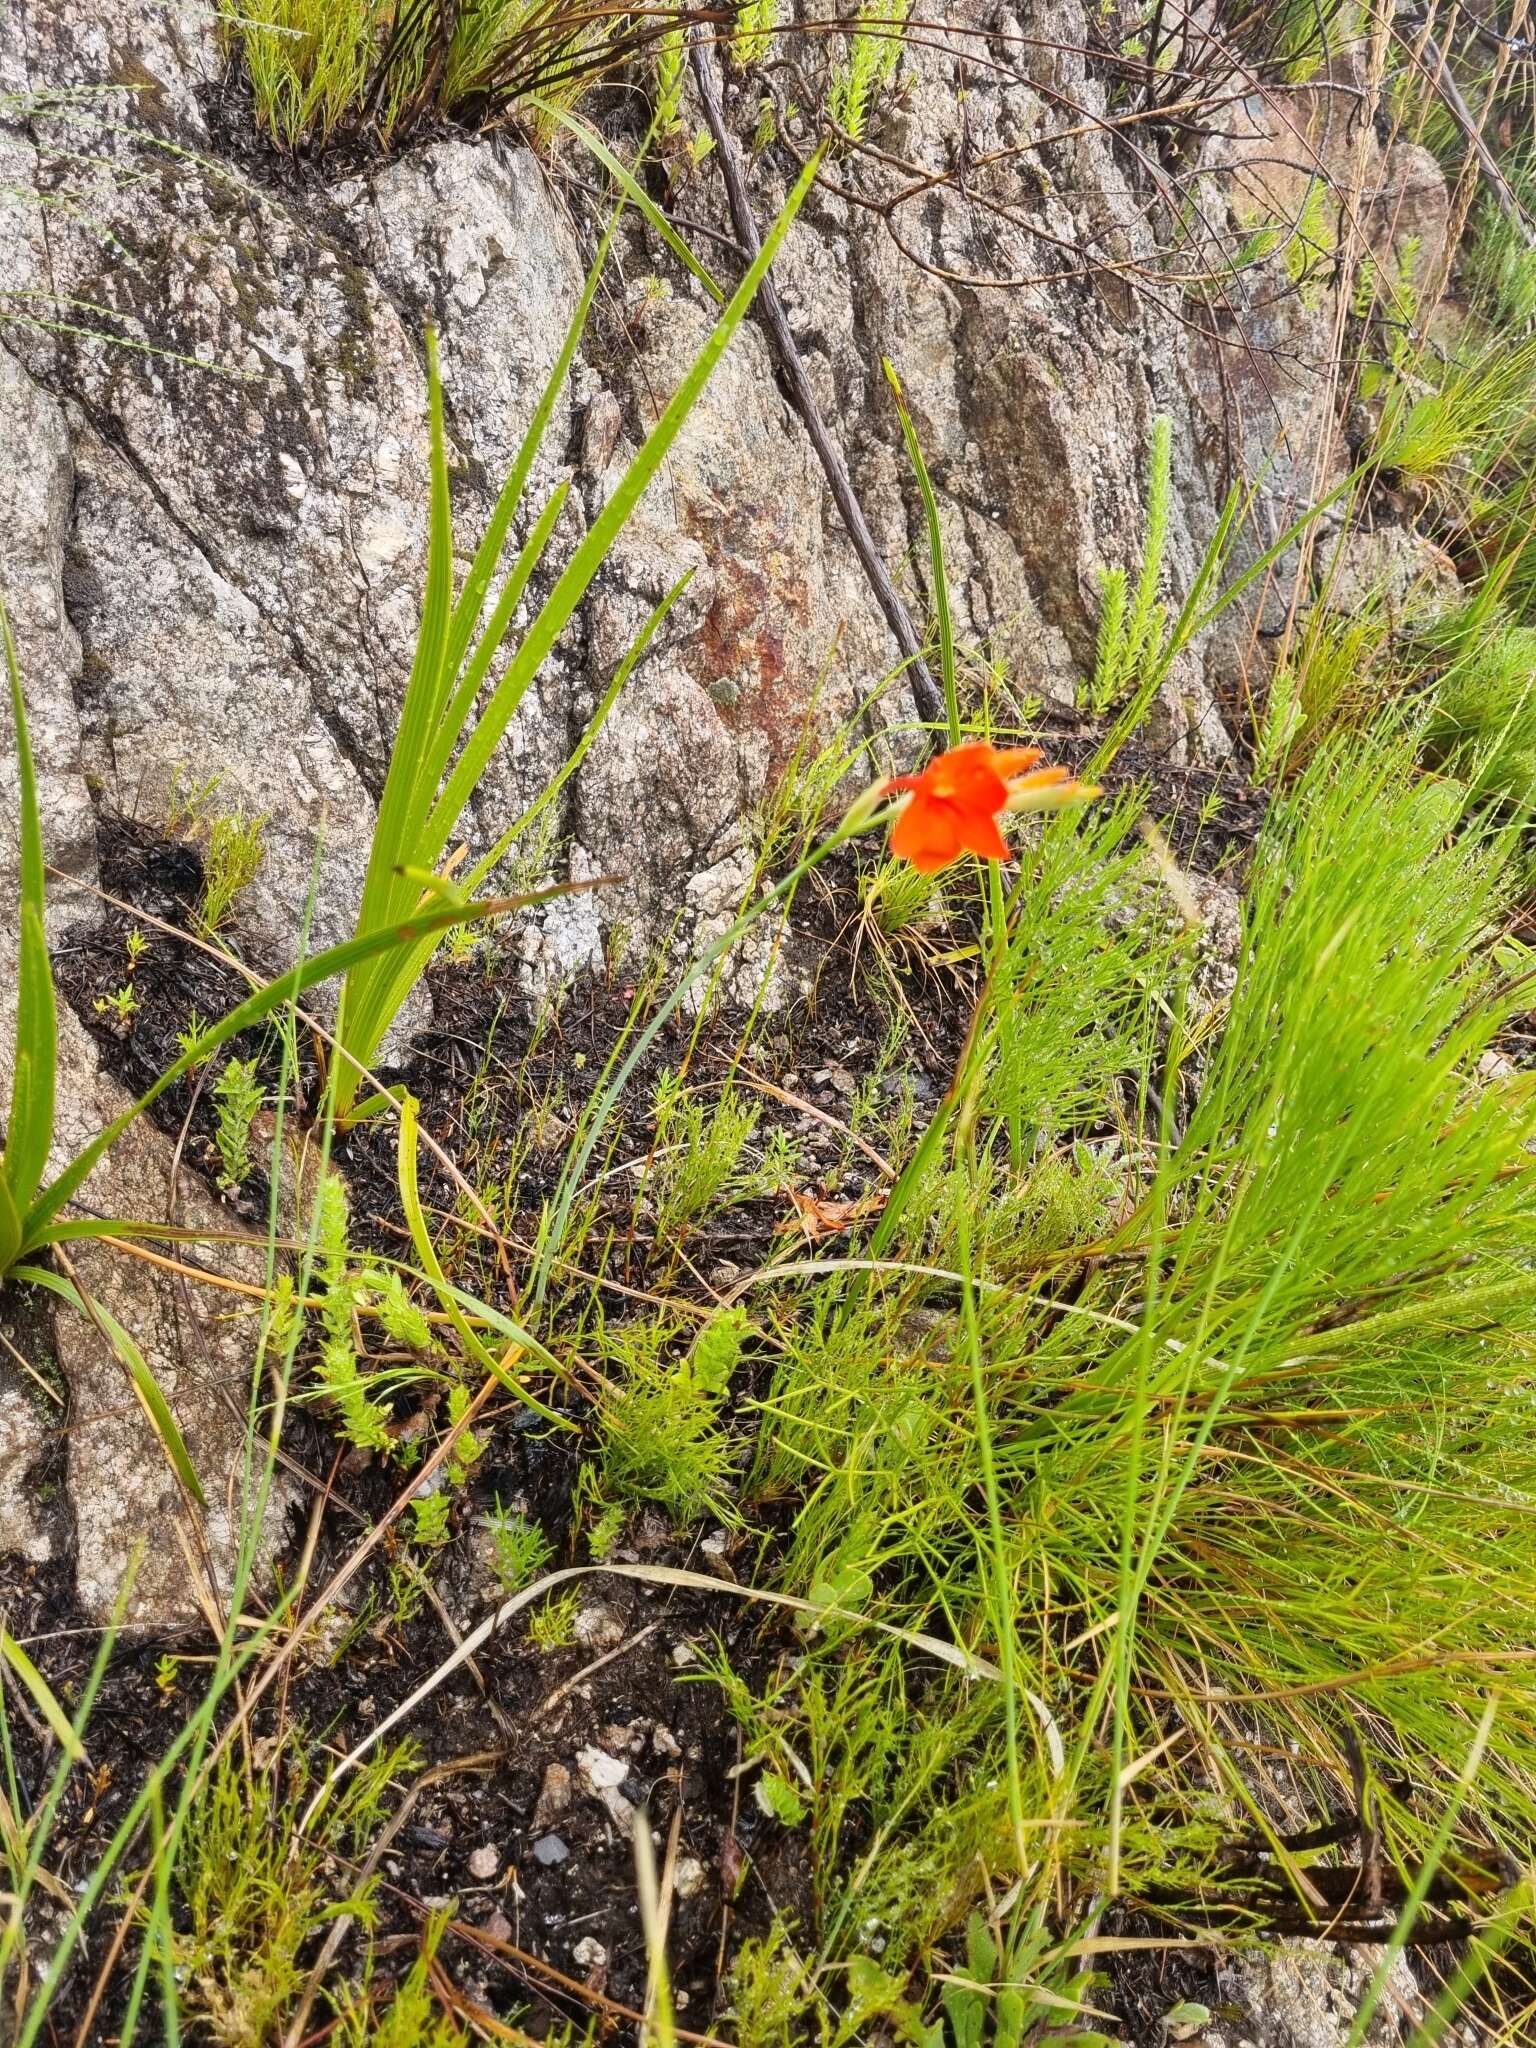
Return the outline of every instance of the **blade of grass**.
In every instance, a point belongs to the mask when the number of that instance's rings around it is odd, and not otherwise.
[[[6,1206],[0,1213],[0,1275],[6,1270],[8,1243],[14,1218],[25,1212],[44,1173],[53,1132],[57,1052],[56,1005],[44,923],[45,901],[44,863],[35,768],[13,635],[8,615],[0,601],[0,622],[14,722],[20,789],[20,890],[17,1001],[12,1087],[5,1146],[0,1156],[0,1182],[6,1190]],[[20,1245],[8,1248],[12,1259]]]
[[[566,883],[524,895],[425,910],[413,918],[355,938],[306,959],[258,991],[208,1030],[133,1104],[99,1134],[44,1191],[25,1217],[23,1251],[39,1242],[38,1234],[74,1195],[115,1140],[172,1085],[220,1045],[269,1016],[309,988],[347,970],[356,963],[416,942],[424,935],[444,931],[459,923],[498,916],[580,890],[588,884]]]
[[[4,1627],[0,1625],[0,1657],[4,1658],[32,1698],[34,1704],[68,1758],[73,1762],[88,1761],[85,1745],[37,1666]]]
[[[725,304],[726,292],[698,258],[636,178],[589,125],[567,111],[535,95],[530,95],[528,103],[573,134],[605,169],[669,249],[718,304]]]
[[[135,1390],[181,1484],[199,1507],[206,1509],[208,1503],[172,1410],[136,1342],[104,1305],[81,1289],[77,1282],[38,1266],[22,1265],[15,1268],[16,1279],[51,1292],[93,1323],[128,1373]]]

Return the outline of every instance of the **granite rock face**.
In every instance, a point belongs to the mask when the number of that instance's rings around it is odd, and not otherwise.
[[[595,216],[572,177],[507,139],[436,139],[332,180],[283,168],[256,147],[211,9],[197,0],[11,0],[0,52],[0,587],[14,622],[33,723],[58,938],[88,911],[100,819],[115,812],[163,829],[175,786],[218,780],[217,805],[268,817],[266,861],[239,909],[238,945],[266,970],[288,963],[312,878],[316,943],[350,929],[418,618],[427,544],[427,326],[440,334],[460,558],[477,544],[571,320],[596,243]],[[1295,493],[1338,468],[1324,382],[1332,302],[1286,289],[1283,259],[1249,277],[1244,315],[1262,347],[1222,347],[1191,319],[1124,156],[1078,108],[1103,111],[1103,87],[1084,67],[1082,0],[1041,0],[1024,30],[1005,4],[970,10],[988,42],[939,31],[915,44],[879,131],[887,168],[842,163],[796,224],[776,274],[807,370],[890,569],[920,619],[930,606],[924,518],[880,359],[897,366],[934,475],[967,683],[1013,705],[1071,701],[1092,661],[1102,569],[1139,563],[1151,427],[1167,414],[1175,448],[1165,584],[1176,602],[1210,540],[1233,461],[1266,471],[1265,515],[1278,532]],[[551,783],[652,607],[688,582],[549,819],[548,872],[623,879],[530,916],[512,942],[529,987],[552,988],[601,958],[606,935],[687,944],[725,928],[752,876],[759,808],[805,733],[841,736],[853,780],[917,746],[891,643],[759,327],[746,324],[521,708],[465,815],[464,836],[479,851]],[[104,1615],[137,1544],[150,1545],[134,1599],[155,1620],[189,1619],[228,1587],[250,1357],[244,1326],[99,1249],[81,1261],[104,1303],[136,1331],[180,1418],[212,1504],[192,1517],[117,1364],[90,1325],[58,1317],[57,1357],[70,1390],[69,1487],[81,1599]],[[531,602],[566,561],[695,356],[713,316],[704,292],[639,225],[629,225],[534,464],[514,543],[561,482],[571,498]],[[1262,105],[1211,162],[1209,207],[1226,219],[1287,198],[1298,148],[1352,180],[1372,235],[1428,272],[1443,255],[1446,197],[1429,160],[1339,132],[1323,91],[1288,102],[1301,143]],[[1157,710],[1157,738],[1187,758],[1230,753],[1218,705],[1236,699],[1253,649],[1244,624],[1181,657]],[[103,1166],[88,1193],[103,1209],[211,1221],[219,1208],[147,1126]],[[123,1100],[86,1032],[66,1013],[61,1124],[78,1142]],[[16,787],[8,714],[0,711],[0,1061],[10,1061]],[[56,1419],[0,1387],[0,1500]],[[720,231],[726,217],[708,158],[684,178],[678,209]],[[783,199],[787,152],[754,158],[754,202],[765,225]],[[8,1515],[0,1535],[23,1551],[52,1539]],[[733,80],[729,116],[747,135],[760,109]],[[733,283],[717,239],[698,248]]]

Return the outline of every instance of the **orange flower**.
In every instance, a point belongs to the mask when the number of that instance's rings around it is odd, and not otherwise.
[[[935,756],[918,776],[895,777],[884,785],[885,795],[905,793],[907,797],[892,829],[890,851],[923,872],[935,872],[968,851],[987,859],[1005,859],[1010,851],[996,821],[1002,812],[1055,809],[1067,802],[1099,794],[1097,788],[1078,783],[1063,766],[1035,767],[1042,757],[1039,748],[995,748],[985,741],[970,742]]]

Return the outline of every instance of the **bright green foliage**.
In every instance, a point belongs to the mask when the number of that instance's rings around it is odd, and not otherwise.
[[[1323,272],[1333,257],[1337,241],[1337,198],[1330,180],[1318,174],[1311,180],[1301,210],[1284,238],[1283,251],[1288,276],[1299,289],[1303,304],[1310,306],[1317,304],[1323,289]]]
[[[57,1056],[57,1015],[45,927],[44,861],[35,775],[15,647],[8,616],[0,606],[0,622],[15,731],[20,785],[20,888],[15,1038],[4,1151],[0,1153],[0,1278],[28,1246],[25,1219],[42,1180],[52,1139]]]
[[[1165,414],[1154,423],[1149,459],[1146,534],[1142,561],[1133,596],[1125,570],[1116,568],[1102,572],[1102,604],[1094,673],[1087,692],[1089,709],[1100,718],[1130,699],[1141,700],[1159,681],[1168,634],[1167,611],[1158,598],[1167,543],[1171,488],[1171,422]]]
[[[1357,0],[1276,0],[1253,25],[1267,61],[1279,67],[1288,84],[1303,84],[1361,34]]]
[[[946,904],[942,876],[923,872],[902,861],[888,860],[860,874],[859,889],[865,914],[880,937],[891,942],[912,936],[942,923]]]
[[[330,1853],[354,1856],[383,1823],[383,1804],[391,1779],[412,1761],[408,1748],[394,1748],[368,1763],[326,1808],[319,1833],[305,1835],[298,1826],[307,1786],[299,1766],[283,1791],[271,1773],[248,1770],[233,1752],[218,1763],[186,1815],[173,1877],[183,1911],[170,1938],[182,1984],[185,2013],[219,2042],[254,2043],[277,2039],[303,1991],[312,1938],[340,1913],[350,1913],[367,1928],[373,1919],[372,1890],[333,1890],[346,1865]]]
[[[529,1617],[528,1632],[530,1642],[542,1652],[552,1652],[569,1647],[576,1639],[576,1623],[580,1608],[580,1595],[574,1588],[561,1593],[552,1595]]]
[[[746,2048],[802,2048],[807,2041],[826,2041],[830,2036],[829,2015],[825,2012],[811,1965],[796,1953],[790,1930],[778,1919],[766,1936],[748,1938],[737,1953],[730,1980],[730,2037]]]
[[[445,1468],[446,1483],[453,1488],[463,1487],[472,1468],[484,1454],[486,1445],[471,1429],[463,1429],[457,1436],[452,1454]],[[468,1388],[456,1381],[448,1390],[448,1418],[450,1427],[456,1426],[467,1412],[471,1398]]]
[[[452,1497],[447,1491],[438,1491],[412,1499],[412,1540],[426,1548],[439,1548],[448,1541],[451,1533]]]
[[[240,0],[223,8],[241,39],[258,115],[273,137],[292,147],[312,135],[325,142],[367,93],[383,8],[373,0]]]
[[[737,1518],[727,1492],[733,1445],[718,1419],[729,1373],[722,1374],[726,1341],[718,1339],[706,1349],[703,1375],[695,1355],[673,1358],[678,1332],[674,1324],[659,1322],[631,1324],[608,1334],[606,1368],[620,1390],[603,1402],[598,1418],[602,1483],[606,1497],[655,1500],[679,1525],[709,1515],[728,1521]]]
[[[767,1770],[760,1776],[755,1790],[758,1801],[770,1816],[786,1827],[796,1827],[803,1824],[808,1810],[800,1791],[791,1780],[776,1770]]]
[[[1511,1846],[1530,1822],[1536,1696],[1511,1619],[1532,1570],[1536,1456],[1516,1413],[1536,1311],[1536,1202],[1526,1165],[1536,1106],[1526,1087],[1481,1079],[1480,1060],[1526,995],[1502,984],[1480,947],[1501,921],[1512,841],[1475,822],[1459,787],[1420,779],[1412,729],[1326,744],[1276,812],[1256,857],[1236,994],[1219,1038],[1180,989],[1190,965],[1154,883],[1138,920],[1133,861],[1105,808],[1045,831],[1038,895],[1020,898],[1016,1029],[979,1037],[975,1134],[914,1185],[889,1250],[910,1246],[914,1267],[785,1300],[769,1334],[781,1347],[744,1503],[794,1502],[780,1584],[802,1596],[911,1626],[940,1626],[992,1654],[1011,1628],[1022,1722],[1010,1766],[998,1691],[936,1684],[906,1698],[907,1664],[843,1622],[806,1632],[807,1655],[757,1709],[732,1700],[754,1744],[787,1745],[807,1769],[816,1868],[842,1869],[848,1815],[880,1848],[824,1900],[815,1953],[824,1965],[879,1928],[886,1966],[944,1937],[979,1899],[977,1869],[1013,1874],[1007,1777],[1016,1768],[1025,1811],[1063,1824],[1028,1850],[1025,1900],[1057,1911],[1101,1893],[1111,1851],[1122,1887],[1206,1868],[1222,1830],[1208,1786],[1240,1786],[1252,1764],[1205,1702],[1209,1688],[1279,1700],[1264,1738],[1336,1760],[1320,1683],[1364,1703],[1367,1751],[1425,1787],[1466,1750],[1467,1685],[1497,1684],[1511,1747],[1485,1762],[1479,1807]],[[954,1290],[918,1269],[975,1270],[975,1308],[1004,1521],[1006,1609],[986,1564],[982,1441]],[[1121,1662],[1128,1676],[1124,1756],[1150,1752],[1179,1716],[1199,1731],[1198,1758],[1154,1764],[1119,1807],[1095,1744]],[[1036,1998],[1073,1996],[1051,1938],[1008,1971],[1038,2025]],[[1390,1817],[1397,1854],[1422,1853],[1436,1801]],[[1028,1168],[1021,1189],[998,1139],[1014,1108],[1024,1116]],[[1164,1104],[1185,1100],[1180,1069],[1201,1074],[1200,1096],[1158,1148]],[[1124,1151],[1102,1138],[1105,1101],[1126,1118]]]
[[[741,1359],[749,1326],[746,1311],[738,1306],[717,1312],[695,1338],[690,1358],[694,1379],[705,1397],[718,1400],[724,1397]]]
[[[354,1447],[387,1453],[393,1449],[388,1405],[374,1398],[365,1383],[359,1359],[354,1326],[355,1289],[349,1233],[349,1211],[344,1184],[336,1173],[326,1172],[317,1190],[315,1208],[316,1268],[325,1290],[320,1309],[321,1351],[317,1369],[318,1380],[335,1411],[343,1435]]]
[[[910,10],[910,0],[865,0],[849,33],[846,54],[834,68],[828,86],[828,116],[854,143],[863,140],[874,98],[893,81],[901,58],[904,27]]]
[[[522,1513],[504,1510],[498,1501],[495,1513],[489,1520],[493,1569],[502,1595],[511,1596],[536,1580],[548,1567],[553,1555],[552,1547],[539,1526]]]
[[[1426,743],[1432,757],[1468,783],[1478,794],[1503,796],[1528,809],[1536,799],[1536,626],[1515,625],[1476,606],[1468,628],[1455,636],[1463,643],[1435,688],[1433,712],[1426,728]]]
[[[780,18],[781,0],[746,0],[736,15],[729,46],[733,63],[742,70],[766,62],[771,53]]]
[[[668,136],[680,133],[683,126],[681,109],[686,72],[686,48],[684,32],[681,27],[672,27],[659,38],[655,47],[656,75],[656,128],[659,135]]]
[[[470,2048],[471,2038],[445,2010],[430,1984],[430,1973],[448,1916],[444,1911],[429,1919],[419,1952],[407,1974],[396,1983],[378,1984],[370,1958],[362,1985],[355,1991],[344,1987],[336,2004],[338,2027],[328,2038],[335,2048]]]
[[[347,1274],[345,1281],[353,1306],[369,1308],[391,1341],[417,1352],[425,1352],[431,1348],[431,1330],[425,1313],[409,1294],[399,1270],[366,1269]]]
[[[168,1088],[207,1059],[221,1045],[285,1007],[311,987],[388,952],[432,941],[479,907],[456,905],[425,911],[310,957],[253,993],[215,1025],[183,1036],[181,1056],[131,1105],[101,1131],[46,1185],[42,1181],[52,1143],[57,1060],[57,1010],[46,938],[44,864],[35,772],[21,683],[8,617],[0,604],[0,637],[3,641],[19,771],[20,888],[16,1031],[6,1143],[0,1158],[0,1278],[16,1270],[18,1261],[46,1244],[86,1234],[110,1235],[117,1226],[59,1220],[99,1161],[116,1141]],[[27,1268],[25,1277],[75,1301],[73,1289],[38,1268]],[[137,1381],[145,1370],[135,1348],[129,1356],[116,1336],[112,1343]]]
[[[1467,275],[1480,311],[1495,331],[1506,334],[1530,327],[1536,320],[1536,248],[1522,229],[1521,223],[1511,219],[1490,193],[1483,192],[1477,203],[1467,261]],[[1515,182],[1527,205],[1536,185],[1528,166]]]
[[[1481,462],[1510,449],[1529,425],[1531,392],[1536,388],[1536,338],[1511,347],[1506,340],[1494,336],[1451,365],[1434,390],[1415,396],[1412,386],[1398,385],[1389,397],[1375,451],[1381,466],[1427,482],[1444,482],[1460,462]]]
[[[1330,735],[1345,729],[1365,729],[1378,717],[1391,689],[1390,677],[1381,672],[1381,656],[1392,622],[1384,607],[1369,605],[1346,616],[1319,604],[1300,628],[1294,650],[1271,679],[1264,715],[1254,739],[1259,780],[1301,767]]]
[[[206,933],[216,933],[226,922],[240,894],[253,882],[263,863],[265,816],[248,817],[241,805],[232,812],[215,815],[209,826],[204,861],[204,888],[199,918]]]
[[[219,1186],[227,1191],[235,1191],[250,1178],[255,1169],[250,1147],[253,1120],[263,1104],[264,1092],[255,1060],[229,1059],[213,1087],[217,1113],[215,1140],[221,1166]]]
[[[560,516],[569,486],[562,483],[543,507],[481,626],[510,529],[558,394],[567,377],[600,278],[608,244],[605,237],[548,382],[457,599],[453,597],[454,550],[442,397],[434,337],[427,340],[433,471],[429,558],[418,642],[380,804],[359,912],[358,930],[397,925],[417,911],[424,894],[457,897],[457,889],[437,877],[467,802],[535,678],[675,440],[747,309],[815,175],[815,162],[803,177],[680,386],[577,546],[480,705],[520,603]],[[392,963],[369,963],[347,978],[338,1015],[337,1114],[344,1122],[358,1110],[361,1068],[371,1066],[390,1025],[436,950],[437,936],[405,948]],[[683,589],[685,578],[653,610],[557,776],[461,880],[463,894],[472,894],[491,876],[521,835],[543,815],[575,772],[650,639]]]
[[[259,121],[277,143],[288,149],[325,144],[367,129],[389,146],[418,121],[446,115],[484,123],[538,98],[548,106],[569,107],[647,39],[626,15],[572,7],[549,9],[530,0],[485,0],[462,8],[437,0],[220,0],[224,17],[243,48]],[[550,131],[543,109],[533,109],[534,128],[547,140]]]
[[[654,1159],[646,1184],[656,1211],[657,1242],[674,1244],[692,1224],[743,1193],[756,1191],[743,1165],[761,1114],[759,1106],[730,1088],[696,1093],[669,1073],[658,1085],[655,1103]]]

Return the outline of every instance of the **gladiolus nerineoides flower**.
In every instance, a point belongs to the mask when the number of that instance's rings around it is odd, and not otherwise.
[[[967,851],[986,859],[1005,859],[1010,852],[997,823],[1002,813],[1053,810],[1100,793],[1096,787],[1080,783],[1064,767],[1037,765],[1042,757],[1039,748],[994,748],[989,742],[970,742],[935,756],[919,775],[893,778],[885,786],[885,794],[906,796],[891,833],[891,852],[925,873],[939,870]]]

